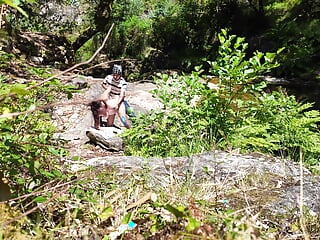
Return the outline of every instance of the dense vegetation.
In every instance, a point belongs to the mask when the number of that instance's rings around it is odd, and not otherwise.
[[[207,151],[217,148],[231,150],[237,148],[242,152],[258,151],[289,158],[298,162],[302,149],[306,162],[310,165],[317,165],[318,161],[320,141],[319,131],[317,125],[320,119],[319,111],[311,110],[312,104],[308,103],[298,103],[293,96],[288,96],[283,92],[275,91],[269,92],[266,83],[261,79],[262,75],[277,67],[276,56],[284,49],[280,49],[277,53],[264,53],[257,51],[248,60],[245,53],[248,46],[243,39],[234,35],[228,36],[224,29],[219,36],[221,44],[219,48],[219,55],[215,61],[209,63],[211,67],[209,71],[212,75],[208,77],[203,76],[203,69],[199,66],[189,75],[160,75],[156,80],[159,88],[154,90],[154,94],[160,99],[164,106],[164,110],[147,114],[136,120],[136,127],[125,133],[128,146],[127,150],[129,154],[141,156],[180,156]],[[211,89],[203,82],[208,82],[216,80],[217,89]]]
[[[318,17],[320,6],[319,1],[274,0],[262,1],[223,1],[211,0],[207,1],[197,0],[178,1],[162,0],[154,1],[134,0],[89,1],[83,0],[71,1],[66,0],[57,2],[53,1],[22,1],[20,5],[30,17],[26,19],[23,14],[10,14],[6,23],[10,26],[10,33],[13,38],[16,30],[27,31],[49,32],[60,37],[61,41],[55,40],[57,44],[68,43],[64,45],[69,55],[74,54],[74,59],[78,61],[87,57],[98,47],[111,24],[115,23],[115,27],[106,47],[102,53],[106,59],[117,59],[122,58],[135,60],[136,70],[144,72],[156,69],[177,69],[190,72],[197,66],[203,64],[207,60],[215,59],[219,43],[217,36],[221,28],[230,29],[231,34],[245,37],[250,44],[247,51],[251,53],[257,50],[273,52],[280,48],[285,47],[279,60],[281,66],[272,72],[278,76],[297,77],[308,80],[317,76],[317,68],[319,61],[319,21]],[[129,61],[123,62],[129,65]]]
[[[45,239],[62,238],[75,239],[91,236],[97,239],[111,239],[112,234],[134,238],[139,234],[146,238],[180,238],[243,239],[256,238],[267,239],[285,237],[277,225],[266,229],[256,224],[257,219],[249,215],[242,215],[228,209],[219,193],[205,185],[195,184],[188,180],[174,184],[169,191],[161,186],[156,190],[148,183],[148,170],[134,173],[134,178],[124,180],[117,178],[115,169],[91,169],[79,173],[75,176],[64,168],[62,161],[68,154],[61,143],[53,138],[54,128],[50,126],[47,108],[57,96],[64,94],[70,97],[76,89],[55,78],[50,67],[29,65],[32,56],[40,57],[40,64],[50,64],[58,62],[68,65],[88,59],[98,47],[112,23],[116,23],[107,45],[94,64],[103,60],[128,59],[120,61],[126,66],[128,78],[134,78],[158,68],[179,70],[175,75],[159,74],[154,78],[159,87],[154,93],[164,103],[164,110],[140,116],[135,120],[135,127],[125,133],[128,154],[144,156],[179,156],[202,152],[216,148],[227,150],[238,149],[242,152],[258,151],[288,158],[294,161],[303,160],[314,172],[318,163],[320,136],[318,126],[320,118],[318,111],[310,110],[312,103],[300,103],[292,96],[288,96],[284,90],[270,92],[262,76],[267,73],[283,76],[316,77],[314,67],[319,59],[319,22],[317,15],[320,9],[318,1],[197,1],[158,1],[128,0],[92,1],[80,0],[75,1],[62,1],[49,5],[45,1],[0,1],[13,7],[6,9],[5,29],[1,29],[0,121],[1,131],[0,155],[1,179],[3,174],[8,184],[1,185],[1,198],[9,185],[15,199],[10,206],[1,204],[0,239]],[[24,35],[26,31],[45,33],[51,32],[52,41],[45,44],[21,44],[20,39],[29,40],[32,35]],[[127,227],[132,219],[141,226],[137,235],[123,234],[116,226]],[[310,217],[306,225],[310,235],[315,234],[320,227],[318,222]],[[215,202],[210,204],[201,200],[200,192],[213,192]],[[299,234],[303,229],[297,219],[291,218],[292,226]],[[214,82],[219,86],[215,89],[207,88],[206,82]],[[63,11],[58,11],[60,6],[72,13],[72,18]],[[58,45],[61,51],[52,55]],[[49,6],[57,12],[49,11]]]

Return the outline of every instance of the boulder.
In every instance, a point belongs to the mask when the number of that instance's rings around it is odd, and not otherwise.
[[[142,171],[146,171],[151,189],[163,188],[164,189],[169,188],[173,181],[177,182],[190,181],[199,184],[216,185],[217,195],[223,195],[231,208],[238,209],[249,207],[254,213],[266,213],[267,217],[278,214],[299,217],[299,207],[302,203],[305,210],[312,216],[320,216],[320,177],[313,174],[304,167],[302,173],[298,164],[288,160],[273,157],[260,154],[239,154],[220,151],[212,151],[205,153],[199,154],[188,157],[146,158],[131,156],[114,156],[98,157],[71,164],[70,171],[77,171],[82,170],[87,167],[112,167],[116,170],[118,176],[128,176],[133,172]],[[303,202],[300,201],[301,193],[301,187],[303,187]]]
[[[101,130],[98,130],[92,127],[90,127],[86,132],[87,137],[89,138],[91,142],[103,148],[104,149],[111,151],[122,151],[124,147],[122,138],[117,135],[122,132],[122,130],[118,128],[114,127],[101,127]]]

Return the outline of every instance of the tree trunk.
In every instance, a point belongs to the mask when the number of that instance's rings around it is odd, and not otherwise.
[[[94,19],[94,26],[88,29],[77,38],[77,40],[73,43],[72,48],[73,46],[73,51],[75,52],[89,40],[96,34],[99,32],[106,32],[110,24],[109,23],[111,10],[111,6],[114,0],[100,0],[98,4],[96,5],[96,9]]]

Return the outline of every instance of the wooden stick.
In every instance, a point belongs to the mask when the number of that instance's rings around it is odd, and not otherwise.
[[[151,199],[152,193],[153,192],[148,192],[145,196],[138,200],[138,201],[131,204],[125,209],[128,210],[129,210],[140,205],[141,205],[146,202],[150,199]]]
[[[97,50],[91,57],[89,60],[76,64],[68,69],[53,76],[52,76],[41,82],[26,88],[28,90],[41,85],[51,80],[69,72],[79,67],[80,66],[90,63],[103,48],[105,46],[106,42],[109,37],[111,33],[112,27],[113,29],[114,24],[112,24],[102,44]],[[63,104],[52,104],[41,106],[35,107],[26,111],[21,112],[9,113],[0,115],[0,119],[3,118],[9,118],[33,112],[39,110],[47,108],[54,106],[65,105],[65,103]],[[77,102],[69,103],[66,105],[75,104],[87,104],[92,101],[88,101],[88,103],[81,102]],[[17,94],[13,92],[8,95],[9,97],[14,95]]]

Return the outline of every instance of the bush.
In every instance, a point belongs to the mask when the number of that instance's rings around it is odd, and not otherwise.
[[[264,91],[267,85],[261,76],[279,65],[276,60],[276,55],[282,51],[282,48],[276,53],[267,53],[255,52],[252,57],[247,58],[245,53],[248,46],[244,39],[233,35],[229,36],[223,29],[219,37],[221,45],[219,49],[219,58],[210,63],[210,71],[214,76],[209,78],[203,75],[202,67],[197,67],[191,75],[159,75],[157,80],[158,88],[153,92],[164,105],[164,109],[159,111],[144,115],[136,119],[135,127],[124,134],[127,145],[127,154],[146,156],[176,156],[187,155],[213,149],[214,147],[224,149],[241,148],[242,151],[259,151],[267,153],[285,153],[293,159],[297,159],[296,148],[302,147],[308,160],[311,155],[318,153],[319,136],[316,124],[319,120],[319,111],[308,111],[312,104],[299,104],[293,97],[281,92],[268,93]],[[217,89],[213,90],[203,83],[213,80],[217,81]]]
[[[55,129],[50,123],[50,115],[44,111],[44,105],[49,104],[57,92],[64,92],[70,95],[73,89],[67,86],[63,86],[60,81],[56,79],[41,85],[41,87],[32,87],[33,83],[29,84],[16,83],[6,75],[0,75],[1,86],[0,87],[0,109],[1,113],[0,124],[0,164],[1,170],[9,182],[10,187],[13,191],[13,196],[17,196],[28,193],[50,180],[62,177],[60,162],[61,157],[66,154],[65,150],[53,139],[53,134]],[[23,65],[23,69],[18,70],[35,79],[40,79],[48,77],[48,69],[33,68]],[[4,65],[7,60],[2,57],[0,64]],[[19,60],[12,57],[17,64]],[[15,68],[20,68],[16,65]]]
[[[148,15],[144,12],[146,7],[144,1],[139,0],[139,1],[118,0],[113,3],[112,19],[116,25],[111,35],[110,42],[111,48],[107,50],[107,55],[114,56],[111,58],[131,57],[137,59],[143,58],[143,55],[149,46],[152,32],[152,24],[151,20]]]
[[[263,93],[256,102],[248,102],[247,109],[241,117],[245,119],[243,125],[234,131],[230,138],[232,146],[238,147],[244,151],[259,151],[267,153],[271,153],[297,161],[299,160],[300,147],[305,153],[305,161],[312,165],[316,163],[314,156],[319,155],[320,139],[317,124],[320,120],[320,116],[319,111],[311,110],[307,110],[312,107],[312,103],[298,103],[293,96],[287,96],[280,92],[274,92],[270,94]]]

